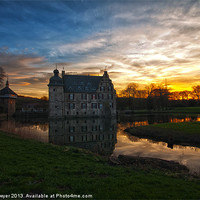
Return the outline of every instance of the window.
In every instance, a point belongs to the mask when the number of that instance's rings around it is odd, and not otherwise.
[[[83,100],[87,100],[87,94],[81,94],[81,99]]]
[[[104,99],[104,95],[100,93],[99,96],[98,94],[99,99]]]
[[[87,109],[87,104],[85,103],[81,103],[81,109]]]
[[[91,97],[91,99],[96,99],[96,94],[92,94]]]
[[[69,136],[69,138],[70,142],[74,142],[75,140],[75,136]]]
[[[103,126],[101,125],[99,125],[99,130],[102,131],[103,131]]]
[[[69,126],[69,132],[75,132],[75,127],[73,126]]]
[[[75,104],[73,103],[69,103],[69,109],[75,109]]]
[[[56,90],[54,87],[53,91],[55,92]]]
[[[108,99],[113,99],[113,94],[108,94]]]
[[[98,104],[99,109],[102,109],[103,108],[103,104],[101,103]]]
[[[109,103],[111,109],[112,107],[113,109],[113,103]]]
[[[97,109],[97,103],[92,103],[91,106],[92,109]]]
[[[87,132],[87,126],[81,126],[81,131],[83,132]]]
[[[93,134],[92,136],[92,141],[96,140],[95,139],[95,136]]]
[[[102,135],[99,135],[99,139],[102,140],[104,140],[104,135],[100,134]]]
[[[70,100],[74,100],[74,94],[69,94],[69,98]]]
[[[103,86],[101,86],[100,89],[100,91],[105,91],[105,87]]]
[[[113,139],[114,137],[113,133],[112,135],[111,133],[109,136],[109,139]]]
[[[97,125],[93,125],[92,127],[92,131],[97,131]]]
[[[82,137],[82,141],[87,141],[87,135],[83,135]]]

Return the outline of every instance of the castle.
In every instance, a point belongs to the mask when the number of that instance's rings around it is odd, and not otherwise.
[[[100,116],[98,117],[105,116],[116,116],[116,91],[111,80],[108,74],[105,70],[103,76],[95,76],[73,75],[65,74],[64,69],[62,72],[62,79],[59,75],[59,72],[56,68],[54,71],[54,76],[50,78],[48,86],[49,88],[49,117],[68,117],[72,116],[81,117]]]

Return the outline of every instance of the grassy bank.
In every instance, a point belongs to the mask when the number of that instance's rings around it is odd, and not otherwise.
[[[188,113],[186,114],[200,114],[200,107],[175,107],[173,108],[168,108],[168,110],[144,110],[146,109],[140,110],[122,110],[118,112],[121,114],[145,114],[162,113],[167,113],[171,114],[170,113],[184,114]]]
[[[178,113],[193,113],[200,114],[200,107],[176,107],[174,108],[170,109],[172,110],[166,111],[168,112],[171,113],[169,112]]]
[[[51,194],[55,193],[68,194],[92,194],[95,199],[145,199],[149,198],[154,199],[166,199],[164,198],[173,199],[177,198],[186,199],[198,199],[200,196],[200,181],[196,180],[191,180],[167,175],[159,171],[152,170],[148,172],[136,168],[117,166],[110,166],[106,159],[83,150],[69,147],[60,147],[49,144],[45,144],[34,141],[18,138],[14,136],[9,136],[1,132],[0,133],[0,171],[0,194],[20,193],[27,194],[25,193],[38,194],[42,193]]]
[[[147,126],[135,127],[126,129],[126,131],[130,133],[135,136],[146,138],[149,138],[154,140],[163,141],[169,143],[177,144],[188,145],[200,146],[200,122],[185,122],[181,123],[165,123],[155,124]]]

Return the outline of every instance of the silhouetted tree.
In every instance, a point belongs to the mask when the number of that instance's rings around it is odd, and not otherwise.
[[[47,101],[48,100],[47,96],[44,96],[39,99]]]
[[[173,92],[171,92],[170,94],[170,98],[169,96],[170,100],[180,100],[180,93],[177,91]]]
[[[148,98],[149,97],[151,92],[158,87],[153,83],[149,84],[151,85],[145,87],[146,90],[148,94]]]
[[[196,97],[197,97],[198,101],[200,100],[200,85],[196,85],[198,86],[193,86],[193,92]]]
[[[134,109],[135,107],[134,102],[134,98],[135,98],[137,94],[137,90],[138,86],[136,83],[130,83],[124,91],[123,89],[123,94],[127,97],[129,98],[129,109]]]
[[[150,109],[158,110],[163,109],[161,110],[167,109],[168,105],[168,99],[169,93],[168,89],[164,88],[160,86],[156,86],[155,84],[151,84],[148,88],[148,92],[149,94],[147,100],[147,108]]]
[[[185,90],[180,92],[179,91],[179,95],[182,100],[188,100],[189,99],[190,91]]]
[[[2,86],[4,81],[4,79],[6,75],[5,76],[5,72],[3,68],[4,67],[0,67],[0,86]]]
[[[122,91],[122,95],[125,97],[131,98],[130,97],[136,98],[134,97],[136,97],[138,85],[135,83],[132,83],[128,84],[128,85],[125,90]]]

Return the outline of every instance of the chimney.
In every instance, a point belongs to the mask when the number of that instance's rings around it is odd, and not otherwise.
[[[63,66],[62,75],[62,79],[64,77],[65,73],[64,67]]]

